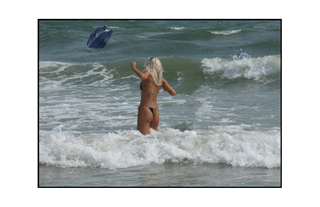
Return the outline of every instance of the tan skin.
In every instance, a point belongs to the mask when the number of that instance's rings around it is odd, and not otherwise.
[[[131,64],[132,69],[142,81],[140,87],[141,87],[145,90],[141,90],[141,100],[139,109],[137,125],[137,129],[144,135],[148,134],[150,133],[149,129],[150,127],[155,130],[157,130],[159,125],[159,112],[157,102],[157,96],[159,92],[161,87],[163,87],[165,92],[166,90],[170,95],[175,96],[176,94],[175,90],[172,88],[164,78],[162,78],[162,81],[161,86],[157,86],[153,84],[153,79],[149,71],[142,72],[137,69],[136,67],[136,63],[134,62],[129,63]],[[153,116],[152,112],[150,111],[149,107],[153,108],[157,108],[157,113]],[[152,92],[151,96],[148,92]]]

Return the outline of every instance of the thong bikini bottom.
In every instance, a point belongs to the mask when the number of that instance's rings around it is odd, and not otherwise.
[[[159,109],[155,108],[149,107],[145,105],[141,105],[144,106],[148,108],[149,108],[149,109],[153,115],[154,116],[155,116],[158,110]],[[139,105],[138,109],[140,107]]]

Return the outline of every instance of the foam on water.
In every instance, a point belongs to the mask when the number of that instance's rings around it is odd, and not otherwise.
[[[241,53],[239,56],[235,55],[232,58],[232,60],[220,58],[206,58],[202,60],[202,64],[203,70],[205,74],[213,74],[218,72],[221,73],[221,78],[230,79],[235,79],[240,77],[257,80],[273,74],[276,74],[280,72],[280,55],[274,55],[262,57],[254,58],[250,57],[247,53]]]
[[[71,63],[48,61],[40,61],[39,65],[40,79],[40,89],[42,90],[46,89],[50,89],[64,85],[68,85],[79,84],[79,83],[87,85],[104,86],[109,84],[112,82],[113,74],[114,69],[108,69],[100,63],[83,64],[81,63]]]
[[[184,27],[170,27],[170,29],[175,30],[182,30],[186,28]]]
[[[233,30],[221,31],[210,31],[211,34],[218,35],[230,35],[235,34],[241,32],[241,29],[237,30]]]
[[[144,136],[135,130],[121,130],[111,133],[96,133],[84,134],[65,132],[61,130],[61,126],[57,127],[51,131],[40,131],[40,140],[39,144],[40,160],[41,164],[53,165],[63,167],[97,167],[111,169],[126,168],[134,166],[147,165],[152,163],[161,164],[168,162],[177,163],[191,163],[195,164],[210,163],[222,163],[234,166],[272,168],[280,166],[280,152],[279,129],[276,129],[264,132],[254,131],[246,131],[246,126],[238,125],[240,126],[216,127],[210,127],[204,130],[191,131],[187,130],[182,132],[176,129],[168,128],[159,129],[158,132],[152,131],[150,135]]]

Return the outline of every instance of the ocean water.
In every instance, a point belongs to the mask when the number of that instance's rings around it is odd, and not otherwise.
[[[84,186],[95,187],[281,187],[281,20],[104,20],[39,20],[39,187],[80,187]],[[160,119],[159,130],[145,136],[136,131],[137,111],[140,101],[139,79],[130,68],[130,61],[137,61],[137,68],[143,71],[146,59],[152,56],[158,57],[164,66],[164,77],[178,94],[173,97],[161,90],[158,96]],[[104,49],[90,49],[86,45],[89,35],[97,26],[107,25],[115,31]]]

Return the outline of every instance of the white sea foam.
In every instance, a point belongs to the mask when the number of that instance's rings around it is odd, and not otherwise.
[[[60,88],[61,85],[71,85],[75,83],[79,83],[80,82],[86,85],[93,85],[97,86],[110,84],[113,77],[111,73],[115,69],[108,69],[103,65],[99,63],[92,63],[88,64],[84,63],[71,63],[48,61],[39,61],[40,80],[40,89],[43,90],[47,89]],[[66,69],[73,69],[74,71],[66,77],[65,73]],[[50,78],[46,78],[46,74],[50,74]],[[86,79],[88,81],[82,81]]]
[[[272,168],[280,166],[280,138],[278,130],[263,132],[246,131],[240,126],[218,127],[213,127],[208,130],[200,131],[187,131],[182,132],[178,130],[170,128],[159,129],[158,132],[153,131],[151,135],[143,136],[136,130],[129,130],[103,134],[94,134],[76,135],[65,132],[64,133],[60,126],[50,132],[46,131],[40,131],[40,141],[39,145],[40,151],[40,163],[64,167],[98,167],[111,169],[126,168],[133,166],[146,165],[153,163],[160,164],[167,162],[180,163],[178,162],[203,163],[222,163],[234,166],[251,167],[261,167]]]
[[[182,30],[186,28],[184,27],[170,27],[170,29],[175,30]]]
[[[45,72],[49,70],[50,72],[50,69],[55,71],[53,72],[55,72],[61,71],[68,67],[75,65],[77,64],[75,63],[67,63],[63,62],[49,61],[40,61],[39,64],[39,69],[41,72],[44,71],[45,71]],[[56,70],[57,68],[57,71]]]
[[[235,34],[241,32],[241,29],[237,30],[233,30],[221,31],[210,31],[211,34],[218,35],[230,35]]]
[[[251,58],[247,53],[242,53],[239,56],[235,55],[233,56],[232,60],[225,59],[219,58],[206,58],[202,60],[202,65],[204,73],[209,73],[207,74],[218,72],[222,72],[221,78],[232,79],[242,77],[250,79],[254,79],[256,80],[267,76],[273,74],[280,72],[280,55],[264,56],[265,57]]]

